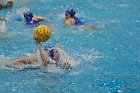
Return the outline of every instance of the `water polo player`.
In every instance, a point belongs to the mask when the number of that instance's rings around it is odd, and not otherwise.
[[[95,29],[96,27],[92,24],[86,24],[80,20],[80,19],[75,16],[75,12],[76,13],[74,9],[68,9],[65,13],[65,25],[67,26],[74,25],[79,27],[83,27],[89,29]]]
[[[63,59],[61,55],[60,54],[59,48],[57,48],[51,45],[49,45],[43,48],[39,42],[37,40],[36,43],[38,47],[40,53],[35,54],[37,55],[32,55],[20,58],[17,59],[9,64],[5,65],[8,67],[13,68],[18,68],[18,69],[22,66],[27,64],[38,63],[43,62],[40,64],[43,64],[43,66],[50,66],[48,65],[53,64],[62,68],[67,69],[71,69],[72,67],[71,63],[64,60]]]
[[[39,16],[34,16],[33,13],[29,12],[24,12],[26,13],[23,13],[25,21],[24,23],[27,25],[29,25],[35,27],[41,24],[38,23],[42,21],[49,22],[49,20],[47,18]]]
[[[19,65],[30,64],[37,62],[42,62],[43,65],[46,66],[50,64],[54,64],[58,66],[60,66],[64,68],[71,68],[71,64],[66,61],[68,60],[63,60],[62,56],[63,58],[62,54],[60,55],[61,52],[59,51],[61,50],[51,45],[49,45],[43,48],[40,43],[41,42],[45,42],[50,38],[51,32],[49,28],[47,26],[43,25],[39,25],[34,31],[34,35],[33,36],[36,43],[38,47],[39,53],[35,54],[37,55],[32,55],[25,57],[16,59],[15,61],[10,64],[6,65],[9,67],[19,68],[18,67]]]
[[[79,20],[75,15],[75,10],[73,9],[68,9],[65,13],[65,17],[66,21],[65,19],[65,25],[84,25],[84,23]]]

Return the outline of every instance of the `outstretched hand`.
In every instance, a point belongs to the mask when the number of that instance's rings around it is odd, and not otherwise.
[[[36,44],[40,44],[41,43],[36,40],[34,40]]]
[[[34,35],[33,34],[34,42],[35,40],[36,44],[40,44],[41,43],[37,41],[37,37]]]
[[[72,67],[70,63],[66,62],[66,64],[65,62],[63,68],[66,69],[72,69]]]
[[[50,22],[50,20],[46,18],[44,21],[46,22]]]

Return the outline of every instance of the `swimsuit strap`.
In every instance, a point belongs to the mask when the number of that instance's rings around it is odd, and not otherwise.
[[[75,21],[74,25],[83,25],[84,23],[80,21],[80,19],[74,16],[75,17],[73,17]]]

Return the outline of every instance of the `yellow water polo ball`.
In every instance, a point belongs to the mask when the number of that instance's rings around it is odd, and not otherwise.
[[[39,25],[39,26],[35,28],[34,32],[34,36],[38,42],[46,42],[50,37],[51,33],[50,28],[44,25]]]

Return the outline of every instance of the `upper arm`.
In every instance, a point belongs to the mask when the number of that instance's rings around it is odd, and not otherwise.
[[[40,54],[41,58],[44,63],[48,63],[49,65],[49,61],[47,53],[45,51],[41,46],[40,48],[39,51],[40,49]]]
[[[32,19],[36,21],[42,21],[44,19],[41,17],[33,17]]]
[[[34,16],[33,20],[40,21],[50,22],[49,21],[47,18],[39,16],[35,17]]]
[[[39,21],[44,21],[46,18],[39,16],[35,18]]]
[[[37,61],[37,60],[36,56],[32,55],[32,56],[25,57],[16,59],[15,61],[21,63],[28,64],[26,63],[30,64],[35,61]]]

